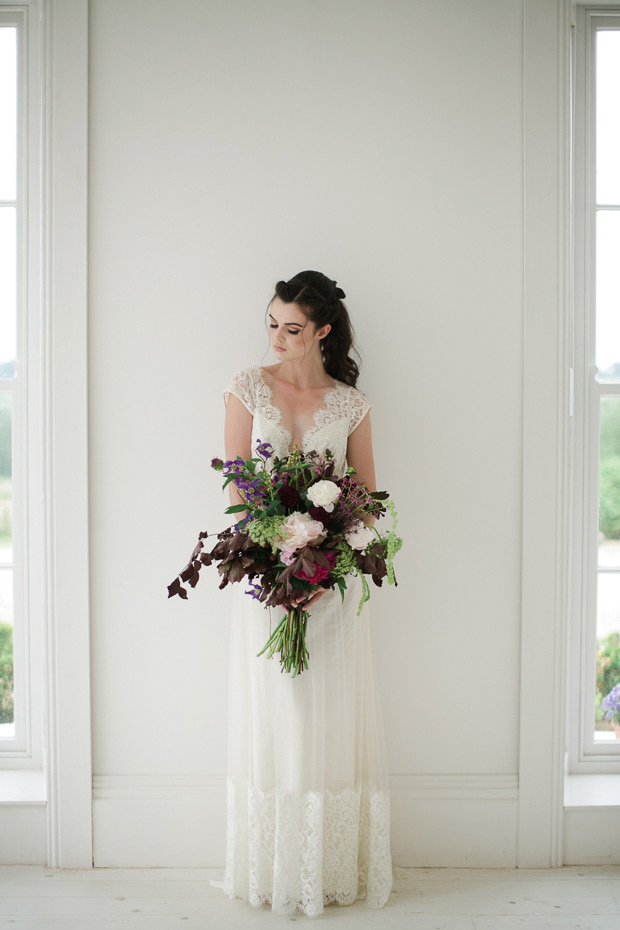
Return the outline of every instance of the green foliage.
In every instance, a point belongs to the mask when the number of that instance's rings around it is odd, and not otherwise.
[[[357,573],[357,565],[353,551],[350,545],[344,539],[340,539],[336,547],[337,557],[334,565],[332,569],[332,575],[335,577],[343,577],[349,574]]]
[[[612,633],[597,642],[596,681],[596,705],[595,710],[596,722],[600,723],[604,718],[600,706],[602,700],[620,680],[620,633]]]
[[[13,670],[13,629],[10,624],[0,623],[0,723],[11,723],[14,719]]]
[[[620,457],[620,399],[612,397],[603,397],[601,401],[600,416],[600,455],[602,461],[611,457]]]
[[[251,539],[259,545],[265,547],[270,546],[274,555],[277,551],[276,543],[283,540],[282,526],[286,518],[281,515],[272,516],[264,517],[260,520],[255,520],[249,523],[247,527],[247,532]]]
[[[599,501],[599,529],[607,539],[620,539],[620,455],[601,459],[600,470]]]
[[[620,539],[620,399],[611,397],[602,398],[600,410],[600,469],[599,492],[599,529],[609,539]]]
[[[12,473],[12,435],[11,398],[11,394],[0,394],[0,477],[10,478]]]

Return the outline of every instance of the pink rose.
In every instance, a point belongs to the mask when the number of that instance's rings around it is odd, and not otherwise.
[[[325,529],[321,521],[314,521],[308,514],[295,511],[288,516],[280,531],[284,541],[277,543],[283,564],[289,565],[293,561],[296,551],[322,541],[325,537]]]

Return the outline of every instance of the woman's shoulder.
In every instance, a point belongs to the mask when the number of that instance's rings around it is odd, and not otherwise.
[[[231,377],[224,390],[224,399],[226,403],[229,395],[233,394],[253,413],[262,382],[262,379],[260,366],[250,366],[239,370]]]
[[[371,408],[371,404],[366,394],[357,388],[340,381],[336,381],[336,391],[340,413],[349,419],[349,433],[358,425]]]
[[[350,401],[356,403],[369,402],[366,394],[356,387],[341,381],[335,380],[335,387],[339,390],[342,395],[348,397]]]

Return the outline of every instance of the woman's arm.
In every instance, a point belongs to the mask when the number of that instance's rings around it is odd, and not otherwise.
[[[230,393],[226,404],[225,427],[225,451],[226,459],[230,460],[240,456],[245,459],[251,458],[251,449],[252,415],[244,405],[235,395]],[[244,503],[241,498],[235,485],[232,481],[228,486],[231,504],[239,504]],[[242,514],[238,514],[236,518],[241,519]]]
[[[358,478],[363,481],[371,492],[376,491],[376,482],[373,453],[370,415],[369,411],[349,436],[347,447],[347,464],[356,469]]]

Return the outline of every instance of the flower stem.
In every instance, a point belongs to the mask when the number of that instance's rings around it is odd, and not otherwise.
[[[263,648],[256,656],[260,656],[267,651],[267,658],[271,658],[276,652],[280,653],[281,671],[290,674],[294,677],[308,667],[309,652],[306,647],[305,638],[309,614],[307,610],[298,606],[288,611],[271,635]]]

